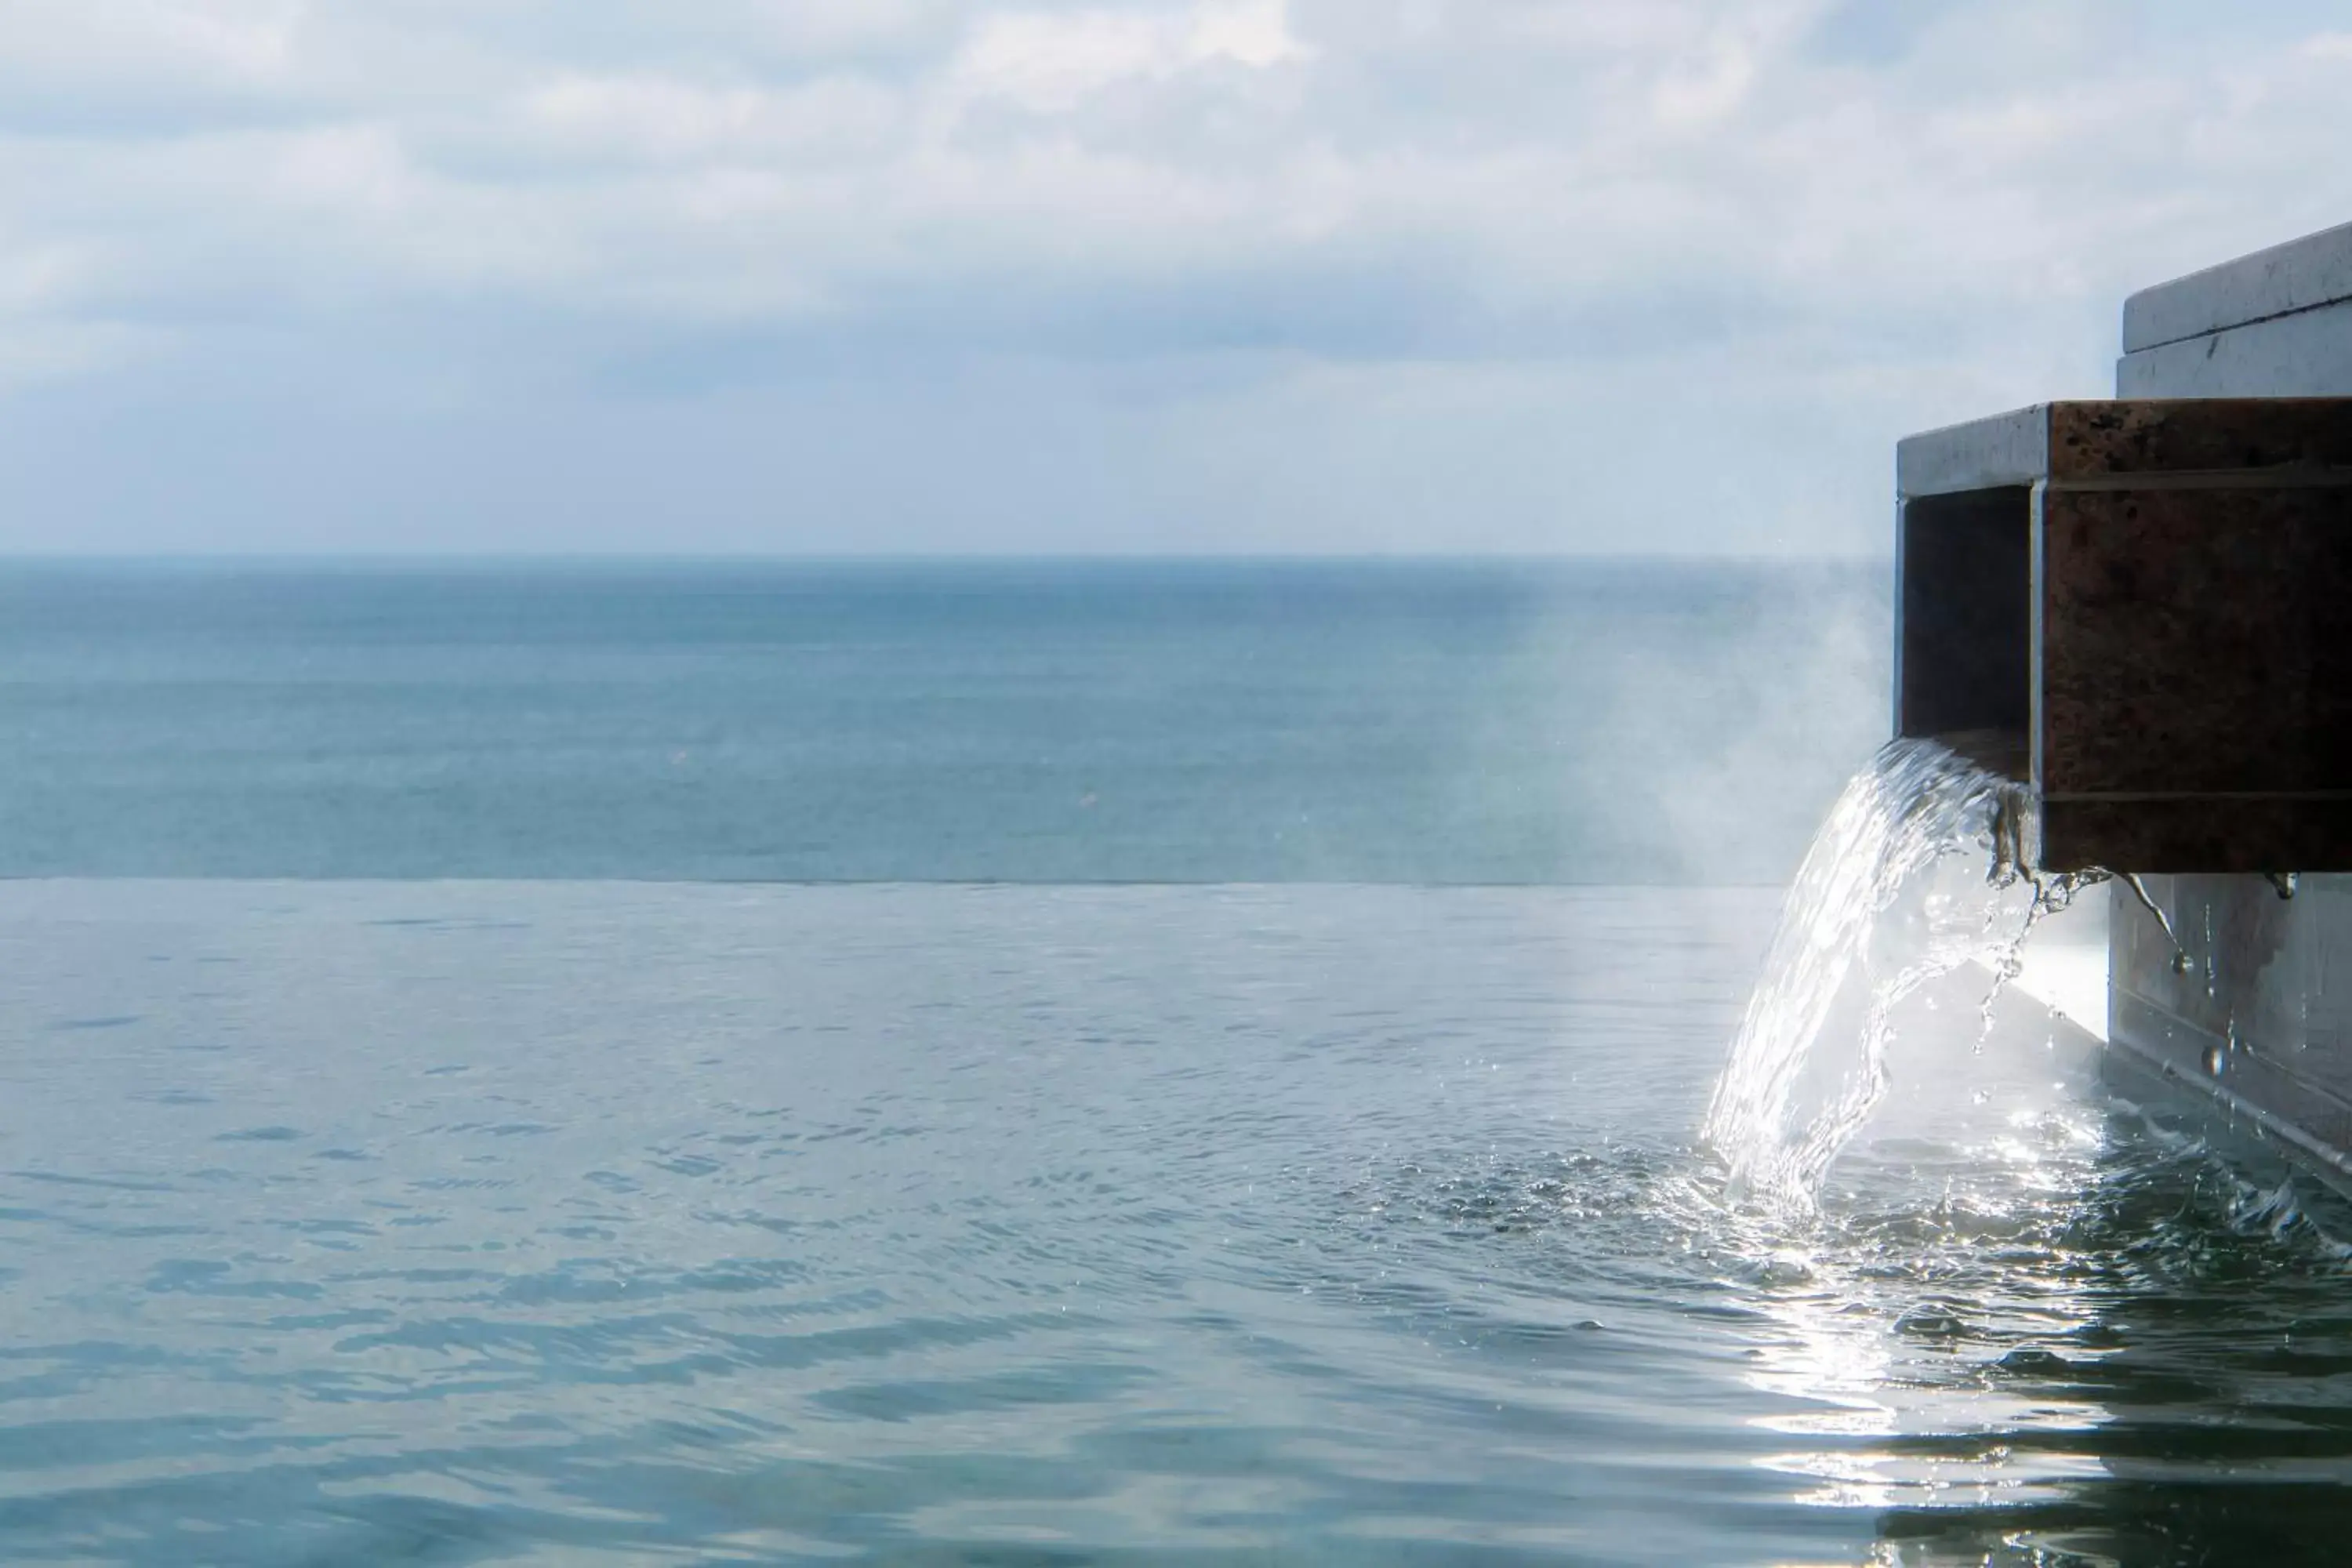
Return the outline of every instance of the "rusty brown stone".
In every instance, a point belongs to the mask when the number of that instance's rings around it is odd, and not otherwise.
[[[2352,793],[2352,490],[2288,489],[2047,492],[2042,500],[2040,785],[2047,795]]]
[[[2322,798],[2245,800],[2192,796],[2182,798],[2042,800],[2038,862],[2045,871],[2077,872],[2095,868],[2145,873],[2267,873],[2280,870],[2352,866],[2352,803]]]
[[[2275,469],[2286,468],[2352,468],[2352,400],[2329,398],[2069,401],[2049,405],[2048,479],[2063,481],[2126,476]]]
[[[1905,489],[1897,721],[1906,735],[1994,726],[2030,742],[2047,868],[2210,872],[2352,869],[2352,398],[2062,402],[1912,437],[1897,458]]]

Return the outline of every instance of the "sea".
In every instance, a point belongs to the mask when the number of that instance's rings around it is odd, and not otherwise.
[[[1891,1092],[1802,1210],[1749,1202],[1699,1131],[1814,826],[1885,733],[1889,607],[1884,563],[23,562],[0,565],[0,1552],[7,1564],[1869,1565],[2329,1564],[2352,1554],[2352,1241],[2344,1199],[2158,1097],[2108,1082],[2091,1036],[2032,995],[1954,976],[1920,991],[1887,1050]]]

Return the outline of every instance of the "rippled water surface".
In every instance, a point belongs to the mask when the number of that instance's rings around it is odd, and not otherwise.
[[[1973,1030],[1919,1029],[1872,1138],[1840,1166],[1818,1221],[1769,1222],[1724,1207],[1690,1138],[1770,928],[1771,894],[1663,891],[23,882],[0,892],[0,1558],[12,1563],[2334,1563],[2352,1533],[2352,1287],[2325,1200],[2254,1163],[2227,1163],[2084,1082],[2076,1042],[2027,1007],[1977,1054]]]
[[[1765,883],[1784,880],[1848,770],[1881,740],[1890,609],[1878,570],[1712,563],[765,563],[343,564],[0,563],[0,876],[991,882]]]

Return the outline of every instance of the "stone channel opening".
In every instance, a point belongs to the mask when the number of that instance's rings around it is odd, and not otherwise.
[[[1897,733],[1905,738],[1967,738],[1969,752],[2022,779],[2032,713],[2032,488],[2016,485],[1911,498],[1904,505],[1899,538],[1900,636],[1897,652]]]

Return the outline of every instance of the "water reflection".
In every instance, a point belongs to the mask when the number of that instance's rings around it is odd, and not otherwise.
[[[2341,1373],[2347,1344],[2341,1251],[2305,1213],[2291,1187],[2267,1193],[2190,1150],[2157,1157],[2134,1142],[2150,1132],[2118,1117],[2117,1135],[2042,1277],[2088,1310],[2077,1331],[2037,1354],[2001,1353],[1996,1336],[1975,1355],[1987,1401],[1999,1403],[1973,1440],[2032,1484],[1995,1496],[1896,1499],[1880,1527],[1895,1563],[2212,1563],[2335,1560],[2349,1512],[2340,1485],[2352,1476],[2352,1430]],[[1961,1427],[1921,1427],[1954,1436],[1906,1438],[1906,1451],[1969,1440]],[[1997,1406],[2025,1407],[2025,1420]]]
[[[1791,1405],[1754,1424],[1787,1442],[1763,1461],[1809,1506],[1877,1511],[1876,1565],[2221,1563],[2344,1561],[2352,1538],[2352,1268],[2338,1237],[2352,1235],[2344,1201],[2250,1145],[2212,1145],[2204,1128],[2101,1079],[2094,1041],[2014,1007],[1980,1048],[1961,1030],[1914,1030],[1907,1091],[1842,1167],[1821,1218],[1801,1234],[1746,1237],[1766,1325],[1756,1335],[1749,1384]]]

